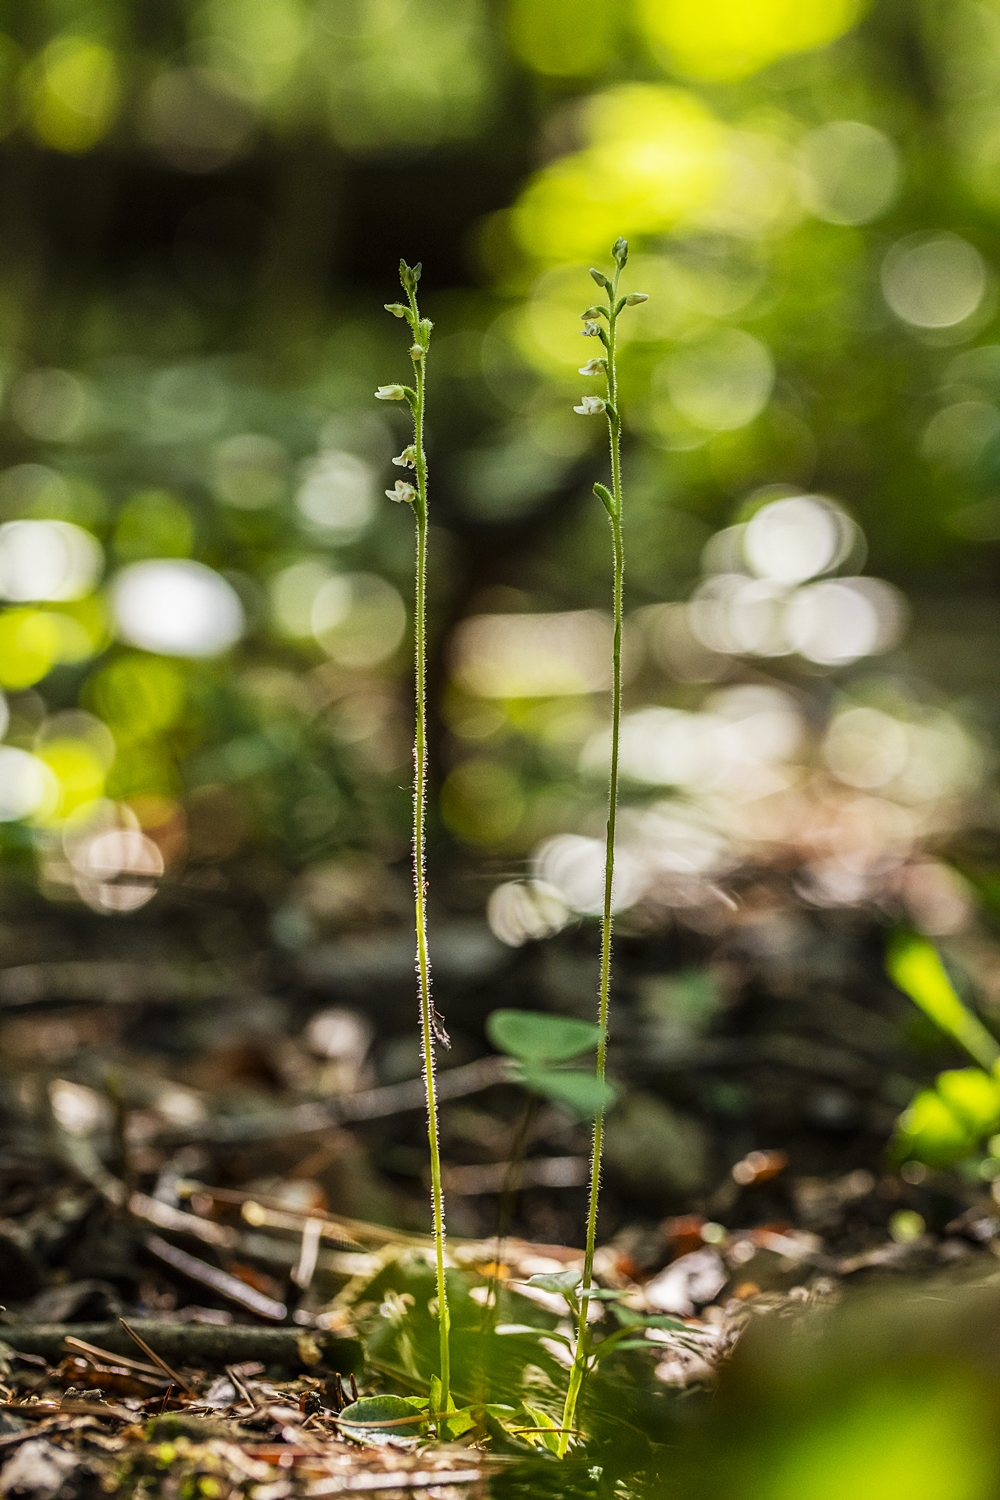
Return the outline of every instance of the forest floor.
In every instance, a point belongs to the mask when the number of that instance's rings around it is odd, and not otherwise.
[[[584,935],[511,955],[470,923],[440,932],[439,990],[456,1045],[441,1074],[453,1266],[469,1335],[487,1313],[540,1340],[533,1404],[489,1394],[446,1436],[427,1408],[423,1353],[402,1354],[401,1323],[428,1267],[420,1085],[408,1023],[413,967],[398,933],[342,939],[296,957],[185,961],[166,945],[38,957],[0,971],[3,1137],[0,1149],[0,1269],[6,1306],[0,1329],[0,1493],[52,1500],[106,1493],[271,1499],[368,1491],[445,1497],[517,1490],[518,1463],[549,1457],[567,1308],[529,1279],[580,1265],[588,1127],[546,1103],[525,1118],[525,1095],[481,1039],[484,1016],[503,1003],[586,1015],[595,950]],[[877,931],[861,922],[773,909],[712,944],[624,937],[611,1067],[624,1093],[611,1131],[598,1272],[605,1316],[641,1324],[619,1378],[655,1414],[713,1387],[748,1327],[797,1323],[875,1286],[991,1287],[1000,1274],[1000,1210],[983,1178],[892,1167],[885,1151],[894,1118],[912,1091],[949,1059],[880,973]],[[409,1416],[351,1421],[354,1399],[389,1392],[411,1397]],[[602,1389],[614,1407],[614,1361]]]

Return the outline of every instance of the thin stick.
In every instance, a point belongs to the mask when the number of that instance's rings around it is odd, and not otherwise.
[[[594,486],[608,513],[612,529],[614,619],[612,728],[601,945],[596,1076],[603,1085],[605,1080],[612,950],[613,890],[619,771],[619,752],[622,692],[622,632],[624,581],[624,555],[622,525],[621,430],[616,362],[616,322],[624,306],[647,300],[643,293],[618,300],[619,280],[629,252],[626,241],[619,239],[611,251],[617,267],[610,282],[599,272],[590,273],[608,291],[608,305],[585,314],[585,332],[597,334],[606,348],[606,358],[584,367],[585,373],[598,373],[602,365],[607,379],[607,400],[603,403],[586,397],[578,410],[585,414],[603,409],[608,419],[612,485],[610,494],[604,486]],[[577,1322],[577,1340],[563,1414],[559,1455],[564,1456],[574,1429],[576,1409],[588,1362],[589,1342],[588,1320],[595,1250],[604,1128],[605,1105],[600,1103],[594,1121],[584,1266]],[[607,318],[607,330],[596,321],[600,315]]]
[[[529,1094],[515,1132],[497,1211],[496,1249],[480,1326],[482,1332],[493,1332],[497,1321],[500,1277],[505,1242],[513,1215],[514,1204],[520,1184],[520,1172],[531,1126],[533,1122],[537,1101],[536,1096]]]
[[[130,1370],[134,1372],[147,1374],[159,1377],[161,1373],[160,1369],[156,1366],[135,1360],[127,1356],[117,1354],[86,1342],[76,1337],[68,1335],[64,1340],[65,1345],[72,1349],[78,1350],[105,1363]]]
[[[234,1365],[230,1364],[225,1366],[225,1372],[236,1390],[255,1412],[257,1409],[257,1403],[237,1373]]]
[[[136,1344],[163,1373],[174,1383],[191,1395],[196,1394],[193,1388],[165,1362],[125,1320],[120,1318],[120,1325]]]

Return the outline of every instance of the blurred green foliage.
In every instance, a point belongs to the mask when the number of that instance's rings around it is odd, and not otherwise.
[[[183,899],[220,881],[269,907],[280,942],[307,944],[340,921],[298,879],[362,846],[389,865],[406,857],[410,560],[409,519],[381,498],[402,433],[371,398],[376,383],[405,373],[380,314],[399,254],[423,258],[436,343],[432,362],[437,847],[488,871],[457,903],[482,904],[493,871],[542,862],[546,839],[593,834],[607,689],[592,670],[607,579],[604,516],[590,494],[601,436],[575,414],[587,267],[621,233],[631,237],[635,283],[649,293],[623,349],[633,711],[695,712],[714,688],[767,673],[830,728],[795,763],[801,786],[823,758],[840,782],[880,801],[909,855],[964,822],[958,803],[985,780],[992,721],[984,653],[930,627],[936,599],[963,598],[983,639],[999,519],[1000,345],[996,342],[1000,17],[994,4],[788,3],[568,0],[210,0],[145,7],[106,0],[0,9],[0,374],[0,524],[36,522],[42,530],[0,530],[0,678],[12,711],[0,768],[3,844],[52,897],[128,912],[161,887]],[[681,603],[726,570],[735,532],[769,503],[802,490],[831,496],[846,540],[830,570],[879,571],[918,597],[913,633],[836,661],[741,640],[722,652],[691,640]],[[543,935],[588,904],[548,873],[504,898],[490,919],[505,941]],[[552,621],[552,653],[519,645],[500,663],[476,656],[460,622],[505,617]],[[906,735],[912,755],[898,793],[847,756],[839,714],[881,714],[851,727],[890,761]],[[748,842],[682,783],[680,797],[743,857]],[[825,881],[826,902],[868,900],[854,875]],[[913,789],[938,766],[933,815]],[[634,775],[629,797],[641,809],[654,783]]]

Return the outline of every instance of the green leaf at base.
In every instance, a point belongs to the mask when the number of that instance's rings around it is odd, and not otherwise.
[[[580,1285],[582,1277],[579,1268],[573,1268],[555,1273],[539,1273],[530,1277],[525,1285],[534,1287],[569,1298],[573,1297]]]
[[[405,1398],[391,1395],[360,1398],[343,1409],[337,1420],[351,1436],[380,1435],[417,1436],[421,1425],[426,1419],[428,1403],[425,1398]]]
[[[599,1111],[608,1109],[618,1096],[611,1085],[598,1079],[593,1073],[574,1070],[549,1070],[525,1067],[521,1070],[520,1081],[529,1090],[568,1107],[585,1119],[594,1117]]]
[[[599,1029],[595,1024],[575,1019],[512,1009],[499,1009],[490,1015],[486,1024],[487,1036],[497,1049],[527,1064],[545,1064],[566,1061],[593,1050],[599,1039]]]

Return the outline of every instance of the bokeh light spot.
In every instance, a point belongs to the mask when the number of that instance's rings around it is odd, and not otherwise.
[[[766,504],[749,520],[742,538],[744,555],[752,570],[760,576],[786,583],[802,582],[835,566],[849,550],[856,529],[840,509],[819,496],[796,496]]]
[[[484,698],[521,698],[571,695],[606,690],[610,685],[609,656],[612,623],[598,611],[572,611],[548,614],[478,615],[465,619],[456,630],[451,648],[455,677],[468,692]]]
[[[83,900],[94,909],[111,913],[126,913],[139,909],[155,896],[158,878],[164,873],[165,863],[159,847],[149,836],[136,828],[118,827],[96,832],[90,837],[77,840],[73,849],[73,863],[77,874],[76,887]]]
[[[605,846],[603,840],[572,834],[560,834],[544,841],[535,853],[533,864],[536,877],[559,893],[570,908],[582,914],[597,915],[602,911],[604,900]],[[618,850],[612,897],[612,909],[616,911],[628,908],[641,896],[647,876],[637,860],[626,849]]]
[[[786,625],[792,648],[817,664],[835,666],[887,651],[899,642],[906,624],[906,603],[899,591],[883,580],[863,577],[830,580],[808,585],[791,596],[786,615]]]
[[[254,114],[246,102],[233,89],[231,79],[223,72],[200,68],[178,68],[161,74],[150,87],[144,104],[144,127],[147,140],[169,164],[181,170],[196,173],[208,172],[218,169],[240,154],[249,141],[255,126]]]
[[[27,372],[16,383],[11,394],[11,408],[16,421],[28,435],[44,441],[67,442],[77,436],[81,427],[87,403],[87,393],[81,381],[68,371],[56,369],[40,369]]]
[[[80,808],[98,800],[103,794],[106,775],[106,766],[103,758],[91,744],[84,740],[66,738],[50,740],[38,748],[37,757],[52,773],[58,788],[55,806],[47,809],[43,821],[53,823],[61,822]]]
[[[334,576],[330,567],[322,558],[304,558],[284,568],[270,580],[269,590],[272,619],[280,633],[294,639],[306,639],[313,635],[313,605],[320,588]]]
[[[119,634],[132,644],[152,652],[189,657],[215,657],[228,649],[242,636],[246,622],[241,601],[231,585],[215,571],[193,560],[149,560],[131,565],[118,574],[112,585],[112,606]]]
[[[60,656],[61,636],[58,621],[52,613],[24,608],[8,609],[0,615],[0,685],[7,689],[18,690],[32,686],[46,676]]]
[[[501,763],[483,758],[473,758],[459,765],[447,777],[441,791],[441,811],[443,819],[449,829],[468,842],[487,845],[502,842],[514,833],[524,813],[525,799],[520,783],[512,770]]]
[[[604,253],[617,235],[662,232],[708,208],[728,182],[727,131],[698,98],[682,90],[634,82],[594,96],[587,103],[584,123],[590,148],[555,160],[531,180],[514,210],[514,231],[529,254],[541,260],[572,261]]]
[[[934,415],[924,432],[921,444],[922,451],[929,460],[944,467],[957,470],[974,464],[989,443],[1000,434],[1000,410],[984,401],[961,401],[946,407]]]
[[[889,208],[897,192],[901,174],[899,153],[891,140],[880,131],[859,121],[836,120],[808,133],[799,144],[796,159],[799,175],[799,191],[803,202],[816,217],[835,224],[854,225],[867,223],[877,218]]]
[[[92,589],[103,564],[103,552],[98,542],[90,533],[68,522],[45,520],[17,520],[0,525],[0,596],[18,602],[41,600],[70,601],[81,598]]]
[[[108,725],[117,740],[135,740],[166,730],[178,720],[184,709],[185,691],[183,671],[177,663],[160,658],[129,653],[120,656],[100,668],[88,682],[84,691],[84,701]]]
[[[355,573],[333,576],[321,585],[314,597],[311,614],[312,629],[317,640],[330,657],[346,668],[363,668],[375,666],[393,654],[402,639],[406,626],[406,608],[398,591],[384,579],[375,574]]]
[[[225,503],[240,509],[253,510],[269,506],[281,497],[285,488],[288,464],[288,454],[279,442],[262,434],[247,433],[231,437],[218,444],[212,452],[211,467],[215,492]]]
[[[142,490],[129,498],[122,507],[115,522],[113,544],[117,557],[126,563],[149,558],[189,557],[194,545],[195,531],[193,517],[183,502],[167,490]]]
[[[910,744],[907,726],[888,714],[870,707],[859,706],[843,710],[834,717],[823,743],[823,756],[830,769],[838,779],[846,784],[867,790],[883,787],[902,771],[908,759]]]
[[[980,253],[967,241],[952,233],[914,236],[898,242],[888,253],[882,265],[882,288],[889,306],[901,320],[920,329],[944,329],[963,322],[974,314],[982,301],[987,289],[987,267]]]
[[[681,348],[665,363],[664,376],[666,388],[677,410],[696,426],[715,431],[733,430],[746,426],[763,410],[770,396],[774,380],[774,364],[767,346],[742,329],[727,328],[719,330],[704,341]]]
[[[530,941],[536,941],[560,931],[569,917],[569,909],[561,894],[540,880],[507,881],[493,890],[487,904],[487,920],[495,936],[508,946],[518,947]]]
[[[699,5],[687,0],[640,0],[639,16],[651,44],[659,51],[669,66],[693,78],[708,80],[733,80],[746,77],[781,57],[827,45],[852,27],[862,8],[857,0],[718,0],[703,0]]]
[[[49,43],[38,60],[36,78],[30,98],[30,117],[34,131],[43,144],[67,153],[86,152],[106,135],[114,120],[119,96],[118,68],[114,55],[107,47],[81,36],[63,36]]]
[[[374,476],[369,465],[352,453],[333,450],[321,453],[307,465],[295,498],[298,511],[312,529],[332,534],[333,539],[347,541],[357,535],[373,517],[375,510]]]
[[[30,817],[53,807],[57,802],[59,791],[55,776],[47,765],[35,756],[24,750],[5,745],[0,747],[0,821],[14,821]]]

